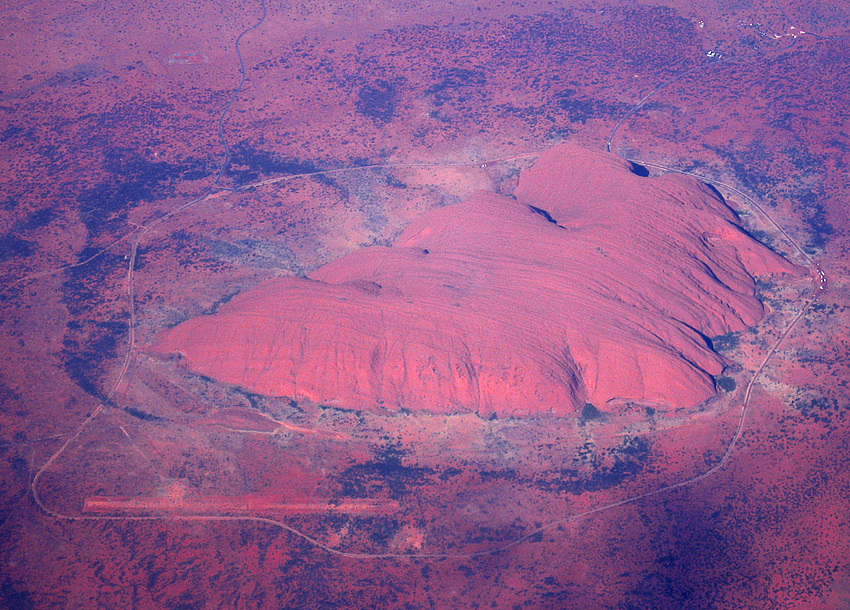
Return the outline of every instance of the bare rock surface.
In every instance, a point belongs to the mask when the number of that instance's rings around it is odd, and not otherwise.
[[[358,409],[400,409],[506,415],[567,414],[589,403],[614,406],[627,402],[691,408],[712,396],[724,362],[705,339],[756,324],[765,312],[755,293],[754,276],[801,271],[744,232],[735,214],[712,189],[694,179],[677,175],[642,177],[623,159],[562,144],[546,152],[521,178],[513,198],[482,191],[461,203],[434,210],[415,220],[391,247],[367,247],[329,263],[306,278],[284,277],[265,282],[235,297],[215,314],[196,317],[158,335],[153,352],[182,354],[191,370],[260,393]]]

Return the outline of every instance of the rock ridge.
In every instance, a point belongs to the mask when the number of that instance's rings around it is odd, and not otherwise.
[[[706,338],[744,329],[762,319],[764,308],[755,295],[754,276],[801,271],[743,231],[736,214],[713,189],[687,176],[644,177],[634,172],[631,162],[563,143],[541,155],[533,167],[521,174],[514,198],[481,191],[461,203],[430,211],[415,220],[392,246],[363,248],[326,265],[305,278],[285,277],[267,281],[232,299],[215,314],[194,318],[159,334],[151,351],[181,354],[190,370],[260,393],[358,409],[401,409],[507,415],[574,414],[589,401],[598,406],[626,401],[691,408],[715,394],[714,377],[724,369],[724,359],[711,350]]]

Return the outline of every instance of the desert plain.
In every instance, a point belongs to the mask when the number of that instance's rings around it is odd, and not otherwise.
[[[846,608],[850,603],[848,496],[848,214],[850,7],[838,3],[444,2],[105,4],[37,1],[4,6],[0,92],[0,399],[0,603],[10,608]]]

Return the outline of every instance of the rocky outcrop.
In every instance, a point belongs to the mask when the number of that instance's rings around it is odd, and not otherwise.
[[[723,370],[723,359],[711,350],[705,338],[757,324],[764,310],[754,293],[754,275],[799,272],[795,267],[741,230],[735,214],[710,187],[684,176],[640,177],[628,161],[563,144],[545,153],[522,175],[514,199],[484,191],[459,204],[433,210],[412,223],[392,247],[368,247],[330,263],[306,278],[287,277],[268,281],[234,298],[215,314],[191,319],[159,335],[153,351],[181,353],[191,370],[256,392],[360,409],[392,409],[509,414],[573,413],[585,404],[631,401],[680,407],[696,406],[715,393],[713,377]]]

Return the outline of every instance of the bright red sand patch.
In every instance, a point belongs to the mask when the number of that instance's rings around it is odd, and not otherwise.
[[[428,212],[412,224],[392,247],[369,247],[325,265],[308,279],[289,277],[268,281],[233,299],[215,315],[194,318],[158,336],[154,351],[181,353],[194,371],[265,394],[299,398],[357,409],[378,408],[509,414],[570,413],[585,404],[628,400],[691,407],[715,393],[713,378],[723,370],[723,359],[709,349],[701,335],[714,336],[755,324],[764,312],[755,296],[752,275],[798,271],[793,265],[743,233],[734,214],[709,188],[695,180],[677,175],[649,178],[632,174],[628,161],[562,144],[541,156],[533,168],[522,175],[514,199],[483,191],[462,203]]]

